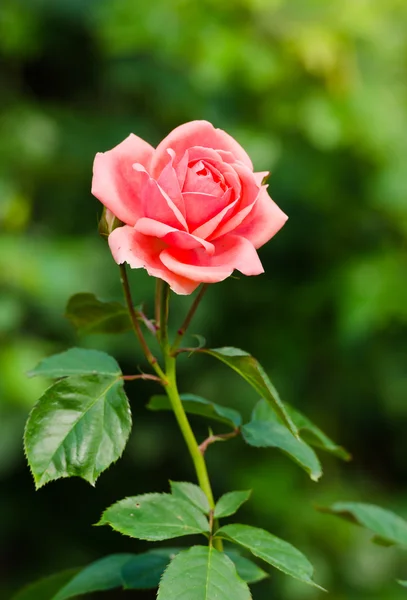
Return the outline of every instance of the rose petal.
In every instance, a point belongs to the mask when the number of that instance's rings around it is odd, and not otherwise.
[[[186,214],[186,219],[188,224],[189,230],[194,230],[221,211],[230,203],[232,192],[230,188],[220,197],[202,193],[187,192],[183,192]]]
[[[161,240],[141,234],[133,228],[128,226],[124,226],[116,229],[110,234],[108,240],[111,251],[115,261],[119,264],[126,262],[133,268],[145,268],[150,275],[162,279],[167,282],[175,293],[183,295],[190,294],[198,287],[199,283],[185,278],[167,269],[160,259],[159,256],[165,244]]]
[[[176,128],[160,143],[155,152],[151,164],[151,172],[153,176],[158,177],[167,162],[167,155],[166,150],[171,147],[178,156],[183,154],[186,150],[195,146],[207,147],[217,150],[225,150],[232,153],[236,160],[240,160],[250,168],[253,169],[252,163],[249,157],[245,151],[235,139],[221,129],[215,129],[212,124],[206,121],[192,121]]]
[[[259,248],[272,238],[281,228],[288,218],[285,214],[269,196],[267,190],[267,186],[263,186],[260,192],[254,208],[240,226],[235,229],[234,233],[251,241],[255,248]]]
[[[142,166],[136,163],[132,168],[138,173],[140,180],[140,195],[144,212],[143,216],[156,219],[173,227],[188,230],[187,224],[183,215],[168,195],[148,173]]]
[[[189,168],[188,168],[183,189],[183,193],[188,192],[206,194],[219,197],[222,196],[225,190],[221,186],[219,182],[214,180],[212,169],[210,169],[203,161],[199,161]],[[220,180],[221,176],[220,173],[216,173]]]
[[[171,199],[180,212],[185,218],[185,210],[184,201],[181,192],[181,188],[177,173],[174,167],[174,153],[169,150],[170,158],[157,180],[158,185],[162,188]],[[187,165],[185,165],[185,170],[186,172]]]
[[[155,148],[132,133],[122,142],[112,149],[104,153],[96,153],[93,167],[92,194],[98,199],[120,220],[128,224],[133,225],[141,214],[139,179],[132,168],[133,162],[138,162],[148,168]]]
[[[166,249],[160,253],[160,259],[167,268],[178,275],[201,283],[215,283],[226,279],[236,269],[246,275],[258,275],[264,271],[256,251],[252,244],[244,238],[230,234],[215,243],[215,254],[211,256],[201,250],[194,250],[182,252]]]
[[[167,225],[153,219],[147,218],[142,218],[137,221],[135,227],[136,231],[148,236],[153,236],[159,238],[168,245],[173,246],[182,250],[186,250],[198,248],[203,248],[210,254],[214,254],[215,248],[213,244],[184,231],[180,231]]]
[[[204,239],[208,239],[213,233],[222,221],[227,218],[226,215],[231,215],[238,204],[239,200],[238,199],[226,205],[226,207],[213,217],[195,229],[192,234],[196,236]]]

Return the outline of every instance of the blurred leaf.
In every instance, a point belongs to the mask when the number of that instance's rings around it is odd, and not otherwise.
[[[32,370],[28,374],[28,376],[36,376],[40,375],[53,378],[58,378],[73,375],[85,375],[96,374],[116,377],[121,374],[120,367],[114,358],[103,352],[99,351],[80,348],[72,348],[64,352],[49,357],[44,359]]]
[[[320,511],[335,515],[357,524],[373,532],[375,535],[374,541],[378,540],[382,544],[387,545],[396,544],[407,547],[407,521],[392,512],[375,505],[361,503],[343,502],[338,502],[329,507],[317,507]]]
[[[204,600],[208,599],[227,600],[250,600],[251,596],[248,586],[237,574],[234,563],[223,553],[218,551],[212,547],[195,546],[187,550],[183,551],[174,558],[165,572],[160,583],[157,600],[172,600],[182,596],[183,600]]]
[[[241,425],[241,415],[233,409],[216,404],[199,396],[191,394],[181,394],[180,397],[185,410],[189,414],[193,414],[213,419],[228,425],[234,429]],[[161,395],[156,395],[150,398],[147,408],[151,410],[172,410],[171,404],[167,396]]]
[[[402,586],[405,587],[407,587],[407,581],[399,580],[396,581]]]
[[[295,436],[298,436],[298,431],[286,410],[276,390],[261,366],[256,359],[241,349],[228,347],[214,349],[201,351],[214,357],[223,362],[241,375],[271,406],[282,421]]]
[[[81,293],[73,296],[69,299],[66,310],[66,316],[71,322],[77,330],[79,334],[102,333],[124,333],[132,328],[129,316],[126,307],[118,302],[104,302],[96,298],[95,294],[87,293]]]
[[[123,587],[126,589],[145,589],[158,587],[161,578],[169,562],[183,549],[179,548],[159,548],[151,550],[145,554],[135,555],[122,567],[122,575],[124,583]]]
[[[194,484],[187,482],[176,482],[170,481],[172,495],[176,497],[187,501],[200,510],[205,514],[208,514],[210,510],[210,506],[207,498],[205,494],[202,489],[198,486]]]
[[[321,589],[312,579],[314,569],[306,557],[299,551],[288,543],[259,528],[245,525],[235,524],[231,525],[227,525],[218,530],[216,535],[226,539],[242,546],[254,554],[254,555],[288,575],[303,582]]]
[[[52,600],[57,592],[68,582],[75,576],[79,569],[69,569],[62,572],[55,574],[49,576],[31,584],[25,587],[12,597],[11,600]]]
[[[241,505],[249,499],[251,494],[251,490],[246,490],[244,491],[234,491],[226,493],[220,497],[216,504],[214,512],[214,518],[223,518],[231,515],[237,512]]]
[[[159,541],[193,534],[209,532],[209,524],[202,512],[183,499],[167,494],[153,493],[127,498],[114,504],[104,512],[98,525],[108,524],[115,530],[125,535],[136,538],[151,541]]]
[[[344,460],[349,460],[350,456],[344,449],[337,445],[331,440],[315,425],[304,415],[289,405],[285,404],[287,410],[299,431],[304,442],[310,445],[324,450],[335,455]],[[277,422],[277,418],[275,414],[271,409],[268,403],[261,399],[253,409],[252,418],[253,421],[268,421]]]
[[[280,423],[267,420],[268,421],[253,420],[242,427],[242,435],[245,441],[250,445],[256,447],[270,447],[280,449],[304,469],[309,475],[313,481],[317,481],[322,475],[322,469],[318,458],[313,450],[304,442],[294,437],[287,428]]]
[[[114,375],[94,375],[74,376],[63,379],[48,388],[33,409],[26,424],[24,441],[26,454],[37,489],[48,482],[62,477],[77,476],[81,477],[93,485],[100,474],[121,456],[131,430],[131,416],[130,407],[123,388],[123,382]]]
[[[251,584],[258,582],[270,576],[264,571],[255,563],[245,557],[241,556],[237,551],[227,549],[225,553],[234,563],[238,574],[246,583]]]

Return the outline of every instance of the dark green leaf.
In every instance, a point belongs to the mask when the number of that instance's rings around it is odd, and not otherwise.
[[[202,397],[191,394],[181,394],[181,398],[185,411],[189,414],[193,414],[213,419],[226,424],[235,429],[241,425],[241,415],[233,409],[219,405],[209,401]],[[164,395],[154,395],[150,400],[147,406],[150,410],[172,410],[168,397]]]
[[[121,456],[131,430],[131,416],[129,404],[123,388],[123,382],[112,375],[99,375],[75,376],[60,380],[47,389],[33,409],[27,421],[24,438],[26,455],[38,488],[50,481],[63,477],[78,476],[86,480],[93,485],[100,474]]]
[[[104,512],[98,525],[109,524],[113,529],[131,537],[152,541],[159,541],[192,534],[209,533],[209,524],[202,512],[186,501],[168,494],[153,493],[127,498],[114,504]]]
[[[294,437],[286,427],[279,422],[254,420],[250,422],[242,427],[242,435],[245,441],[250,445],[256,447],[272,447],[280,449],[304,469],[310,476],[313,481],[317,481],[321,477],[322,473],[321,465],[314,451],[304,442]]]
[[[289,405],[285,403],[286,409],[300,433],[302,440],[312,446],[319,448],[336,456],[341,459],[347,461],[351,459],[351,455],[343,448],[337,445],[303,414]],[[268,408],[267,403],[263,400],[254,408],[260,411],[262,410],[261,406],[262,404]]]
[[[96,561],[83,569],[58,591],[52,600],[66,600],[83,594],[87,594],[92,592],[108,590],[124,586],[123,585],[122,569],[127,563],[137,556],[132,554],[114,554]]]
[[[390,511],[375,505],[352,502],[338,502],[329,507],[322,507],[318,509],[324,512],[339,516],[368,529],[374,533],[381,543],[407,546],[407,521]]]
[[[231,515],[237,512],[241,505],[248,500],[251,494],[251,490],[247,490],[243,491],[235,491],[229,492],[225,494],[220,498],[216,504],[214,512],[214,518],[223,518]]]
[[[278,393],[261,366],[255,358],[241,349],[228,347],[200,351],[210,355],[220,360],[240,374],[270,405],[283,422],[295,436],[298,436],[298,431],[280,398]]]
[[[225,552],[234,563],[238,574],[246,583],[251,584],[258,582],[270,576],[255,563],[245,557],[241,556],[237,551],[227,549]]]
[[[176,599],[189,600],[250,600],[251,596],[248,586],[238,575],[234,564],[225,553],[220,552],[212,547],[196,546],[180,553],[175,557],[166,570],[160,583],[157,600],[172,600]]]
[[[171,560],[180,552],[181,548],[162,548],[155,549],[143,554],[133,556],[124,566],[122,570],[122,575],[124,583],[123,586],[126,589],[142,589],[157,588],[165,569]]]
[[[198,486],[192,483],[186,482],[176,482],[170,481],[171,489],[173,496],[184,499],[202,511],[203,513],[208,514],[210,510],[210,506],[207,498],[205,494],[202,489]]]
[[[312,581],[313,571],[312,565],[304,555],[290,544],[276,537],[262,529],[245,525],[235,524],[223,526],[216,535],[238,544],[249,550],[252,554],[285,573],[303,582],[319,588],[317,584]]]
[[[11,600],[52,600],[57,592],[69,581],[75,576],[79,569],[69,569],[42,579],[25,587],[13,596]]]
[[[88,375],[93,374],[108,375],[118,377],[121,373],[120,367],[114,358],[103,352],[80,348],[72,348],[64,352],[48,357],[40,362],[37,367],[28,373],[29,376],[34,376],[41,375],[52,378],[58,378],[73,375]]]
[[[73,296],[69,299],[66,310],[66,316],[71,322],[80,334],[101,333],[121,333],[131,329],[131,324],[126,307],[118,302],[104,302],[96,298],[95,294],[87,293],[81,293]]]

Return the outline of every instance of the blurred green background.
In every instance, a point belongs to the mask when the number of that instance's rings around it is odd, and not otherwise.
[[[2,0],[0,11],[0,290],[0,597],[6,599],[22,584],[60,569],[83,565],[111,552],[141,550],[147,546],[103,528],[92,528],[105,506],[127,495],[167,489],[167,479],[194,478],[190,462],[171,415],[145,412],[144,403],[157,388],[147,382],[128,384],[134,415],[134,430],[123,459],[100,478],[95,490],[77,479],[58,481],[36,493],[22,451],[24,419],[48,382],[24,377],[40,358],[75,344],[103,349],[114,354],[129,374],[143,361],[132,335],[78,338],[63,315],[67,298],[75,292],[93,292],[105,299],[121,299],[118,273],[104,241],[97,236],[98,202],[89,193],[94,153],[109,149],[133,131],[154,145],[175,126],[191,119],[207,119],[235,136],[250,153],[257,170],[271,170],[270,192],[290,218],[284,229],[260,253],[267,274],[254,278],[231,279],[211,288],[190,331],[204,334],[211,346],[237,345],[253,353],[268,370],[284,399],[301,409],[355,456],[351,465],[322,456],[326,474],[318,485],[309,481],[304,473],[277,452],[247,448],[239,439],[209,448],[208,459],[216,496],[231,488],[253,488],[252,500],[241,512],[242,521],[263,526],[302,549],[316,565],[316,580],[328,589],[331,600],[401,600],[407,593],[394,582],[396,577],[407,579],[406,553],[371,545],[367,532],[315,511],[314,506],[337,500],[371,501],[407,516],[407,353],[407,176],[407,3],[403,0],[107,0]],[[240,407],[247,416],[257,398],[237,376],[209,358],[193,357],[180,362],[181,389]],[[305,600],[323,597],[321,593],[274,572],[271,579],[252,588],[255,600]],[[136,302],[145,300],[151,309],[153,283],[144,272],[134,271],[131,279]],[[113,593],[94,598],[155,598],[152,592]],[[172,316],[176,326],[190,299],[174,298]],[[193,421],[199,439],[207,434],[202,422]]]

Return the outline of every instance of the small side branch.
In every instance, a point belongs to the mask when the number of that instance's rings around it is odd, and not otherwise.
[[[234,438],[240,434],[240,428],[236,428],[235,430],[229,433],[215,435],[211,435],[207,438],[199,445],[199,450],[203,456],[209,445],[219,441],[225,441]]]
[[[165,382],[159,377],[151,374],[147,374],[141,373],[143,374],[131,375],[124,375],[120,378],[125,381],[144,380],[148,380],[155,381],[158,383],[165,385]]]
[[[209,284],[203,284],[200,290],[190,308],[183,323],[179,329],[173,345],[171,351],[174,356],[183,338],[200,303],[203,297],[209,286]]]

